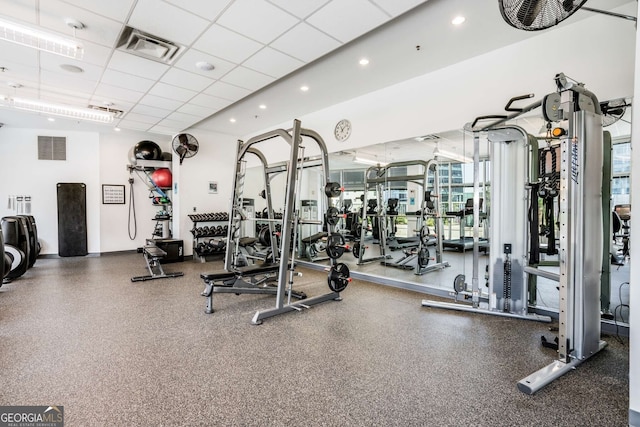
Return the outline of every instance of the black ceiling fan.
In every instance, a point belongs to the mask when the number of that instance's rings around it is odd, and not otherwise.
[[[503,19],[510,25],[516,28],[529,31],[534,31],[546,29],[556,25],[568,18],[580,9],[588,11],[626,19],[636,21],[635,17],[602,10],[584,7],[587,0],[498,0]]]

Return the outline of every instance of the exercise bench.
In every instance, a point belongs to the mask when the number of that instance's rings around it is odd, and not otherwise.
[[[280,268],[278,264],[254,266],[240,268],[233,271],[228,271],[224,270],[211,273],[203,273],[201,276],[205,283],[205,288],[201,295],[207,297],[207,305],[204,313],[210,314],[214,312],[213,305],[213,293],[234,293],[237,295],[245,293],[250,294],[263,294],[276,295],[278,287],[272,283],[277,280],[277,276]],[[307,297],[305,293],[293,290],[291,290],[291,296],[301,300]]]
[[[161,265],[160,260],[164,258],[167,254],[165,251],[155,245],[148,244],[142,248],[142,250],[150,275],[132,277],[131,280],[133,282],[167,278],[179,277],[185,274],[181,272],[165,273]]]

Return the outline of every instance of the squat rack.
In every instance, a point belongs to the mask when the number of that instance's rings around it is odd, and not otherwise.
[[[266,318],[292,311],[298,311],[329,300],[341,300],[340,293],[336,291],[304,300],[304,302],[293,303],[284,300],[287,293],[287,284],[292,285],[295,266],[295,250],[297,225],[305,223],[318,223],[318,221],[303,221],[299,219],[295,201],[301,178],[301,172],[304,166],[303,136],[316,142],[320,150],[320,161],[326,182],[329,176],[328,151],[322,138],[315,131],[301,128],[301,122],[295,119],[291,130],[276,129],[254,137],[245,142],[238,141],[238,152],[234,169],[235,183],[233,190],[231,212],[229,219],[227,252],[225,258],[225,270],[232,271],[243,219],[243,195],[246,167],[245,154],[250,153],[256,154],[266,166],[266,158],[254,146],[267,141],[279,138],[285,141],[290,147],[290,155],[286,170],[286,191],[283,215],[279,265],[275,308],[256,312],[252,320],[252,324],[260,324]],[[339,281],[343,290],[350,279],[347,273],[335,273],[333,264],[329,276],[329,281]],[[265,168],[266,185],[268,183],[268,172]],[[270,217],[273,209],[268,209]],[[269,197],[267,203],[271,203]]]
[[[428,186],[428,180],[429,170],[434,172],[434,181],[431,197],[437,197],[439,189],[437,163],[434,159],[426,161],[416,160],[390,163],[386,165],[372,166],[366,170],[364,178],[364,197],[362,209],[362,221],[359,246],[360,250],[357,256],[359,265],[369,262],[380,260],[383,265],[387,264],[390,257],[386,252],[386,211],[383,205],[384,184],[388,182],[411,182],[422,187],[423,205]],[[437,202],[429,214],[435,218],[436,240],[436,263],[428,266],[422,266],[418,262],[414,270],[417,275],[444,268],[450,265],[442,260],[442,218],[439,213],[439,206]],[[380,255],[365,259],[365,241],[368,217],[373,216],[379,225],[379,237]],[[367,214],[367,196],[369,189],[375,184],[377,205],[375,214]],[[394,175],[390,172],[398,168],[404,168],[413,166],[421,167],[422,173],[409,175]],[[421,232],[417,250],[422,251],[427,245],[427,239]],[[421,227],[425,227],[426,206],[422,206],[420,210]]]

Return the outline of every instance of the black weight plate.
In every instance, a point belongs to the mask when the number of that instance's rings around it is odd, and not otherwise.
[[[341,192],[341,187],[339,183],[335,182],[328,182],[325,186],[325,193],[328,197],[332,198],[333,197],[339,197]]]
[[[327,211],[326,218],[327,216],[327,223],[332,226],[334,226],[338,223],[339,219],[338,214],[339,216],[339,211],[338,209],[334,207],[330,207]]]
[[[430,260],[430,254],[429,249],[425,246],[423,246],[420,250],[418,254],[418,263],[421,268],[423,268],[427,266]]]
[[[334,260],[340,258],[344,254],[345,250],[345,241],[344,236],[338,233],[331,233],[327,239],[327,243],[326,252],[329,257]]]
[[[347,265],[343,263],[337,263],[331,267],[328,277],[328,285],[330,289],[334,292],[339,292],[343,291],[347,287],[349,283],[350,273],[349,269]]]

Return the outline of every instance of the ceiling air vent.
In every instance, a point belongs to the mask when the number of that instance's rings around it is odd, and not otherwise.
[[[103,106],[89,105],[88,108],[104,112],[111,113],[115,119],[120,118],[123,116],[124,112],[123,110],[120,110]]]
[[[184,47],[172,42],[156,36],[152,35],[131,27],[126,26],[120,37],[117,45],[118,49],[141,57],[163,63],[170,64],[178,57],[178,53],[182,51]]]

